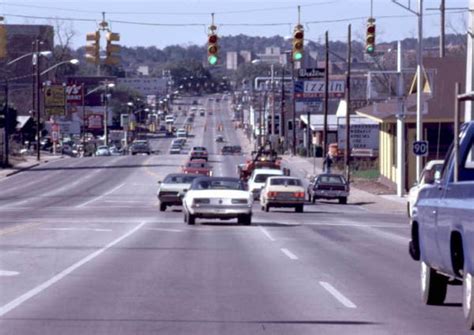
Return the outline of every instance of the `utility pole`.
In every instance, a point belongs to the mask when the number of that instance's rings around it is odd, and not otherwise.
[[[108,81],[106,81],[105,84],[104,106],[104,123],[103,121],[104,129],[104,145],[108,146],[109,141],[108,138],[109,137],[108,134]]]
[[[402,198],[405,188],[405,149],[406,145],[405,138],[405,115],[404,108],[405,110],[404,101],[404,86],[402,54],[402,50],[401,41],[398,41],[397,52],[397,60],[398,82],[397,94],[398,98],[398,107],[399,107],[397,115],[397,195]]]
[[[351,26],[349,23],[348,28],[348,38],[347,63],[346,86],[345,98],[346,102],[346,113],[345,144],[345,153],[344,157],[346,173],[346,178],[347,182],[350,182],[350,158],[351,154],[350,141],[350,120],[351,106],[350,108],[351,102],[351,88],[350,84],[351,76],[351,60],[352,56],[351,39]]]
[[[82,100],[82,129],[82,139],[83,155],[85,154],[86,144],[86,122],[85,103],[85,94],[86,96],[85,88],[85,84],[83,83],[81,84]]]
[[[9,167],[9,126],[10,122],[9,103],[8,99],[9,91],[9,83],[8,78],[6,78],[5,83],[5,87],[4,91],[5,97],[4,120],[5,124],[4,131],[4,163],[4,167],[7,168]]]
[[[328,30],[325,33],[325,82],[324,103],[324,107],[323,142],[323,157],[326,157],[328,149],[327,143],[328,131],[328,124],[327,124],[329,104],[329,41]]]
[[[33,63],[35,70],[34,75],[35,73],[35,89],[34,87],[35,95],[36,120],[36,145],[37,161],[40,161],[40,103],[40,70],[39,72],[40,64],[40,59],[39,50],[40,42],[37,38],[34,43],[35,47],[35,52],[33,57],[34,61]]]
[[[467,44],[468,48],[467,50],[466,83],[466,92],[470,92],[474,90],[474,0],[469,0],[469,25],[467,37]],[[465,122],[469,121],[474,120],[474,105],[472,101],[467,100],[465,104],[465,115],[464,120]]]
[[[272,98],[271,123],[271,132],[272,144],[275,134],[275,103],[274,76],[274,65],[272,62],[271,67],[271,86]]]
[[[296,156],[296,105],[294,88],[295,86],[295,62],[292,56],[291,59],[291,69],[292,73],[291,74],[293,86],[292,99],[292,128],[292,154]]]
[[[445,15],[446,9],[445,4],[445,0],[441,0],[440,9],[440,27],[441,29],[440,34],[439,57],[444,59],[445,55]]]

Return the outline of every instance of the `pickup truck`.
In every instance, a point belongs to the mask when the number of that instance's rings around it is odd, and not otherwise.
[[[474,329],[474,181],[474,120],[462,125],[459,137],[457,179],[455,175],[455,154],[454,145],[448,152],[440,176],[433,184],[421,190],[413,209],[411,224],[411,240],[409,244],[409,253],[414,260],[421,261],[421,296],[425,304],[432,305],[440,305],[444,303],[448,285],[463,285],[463,311],[465,320],[469,329]]]

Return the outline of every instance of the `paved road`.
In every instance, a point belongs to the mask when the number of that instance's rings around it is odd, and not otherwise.
[[[67,159],[51,163],[0,181],[0,334],[256,334],[463,334],[460,287],[450,287],[447,307],[428,307],[421,304],[419,297],[419,265],[410,260],[407,253],[408,227],[402,215],[373,213],[360,206],[325,203],[306,206],[305,213],[297,214],[289,210],[275,210],[265,214],[255,205],[254,225],[248,227],[229,222],[201,221],[195,226],[186,226],[179,208],[159,213],[155,194],[158,180],[180,168],[187,155],[166,155],[171,139],[153,139],[153,146],[165,154],[158,155]],[[236,165],[245,158],[218,155],[220,145],[214,142],[217,124],[224,123],[226,140],[233,143],[237,138],[231,123],[227,103],[203,102],[214,114],[205,118],[197,116],[190,145],[203,144],[209,148],[215,175],[236,175]]]

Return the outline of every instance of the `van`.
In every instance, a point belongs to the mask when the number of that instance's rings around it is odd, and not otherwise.
[[[283,176],[284,174],[282,170],[276,169],[272,169],[265,168],[261,169],[255,169],[249,179],[248,185],[249,191],[253,194],[254,200],[260,199],[260,194],[261,190],[264,186],[268,177],[275,176]]]

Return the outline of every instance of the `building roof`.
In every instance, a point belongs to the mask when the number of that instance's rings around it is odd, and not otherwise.
[[[452,57],[444,58],[424,58],[424,65],[426,72],[430,72],[433,75],[429,76],[431,92],[423,92],[423,99],[425,103],[423,110],[423,118],[424,122],[449,122],[453,120],[454,114],[454,95],[455,83],[459,82],[461,87],[465,87],[465,66],[466,62],[464,58]],[[380,103],[375,103],[360,109],[356,110],[357,114],[370,118],[379,122],[396,122],[396,116],[399,112],[399,108],[398,99],[395,97]],[[416,92],[405,98],[405,110],[406,122],[412,123],[416,122]]]
[[[345,125],[345,117],[343,116],[332,115],[328,115],[327,122],[328,127],[328,131],[337,131],[339,125]],[[310,119],[311,121],[311,129],[314,131],[322,131],[324,127],[324,115],[317,114],[319,115],[311,115]],[[351,119],[350,121],[352,125],[372,125],[377,124],[377,122],[367,118],[354,115],[351,115]],[[307,115],[300,115],[300,121],[307,125]]]

